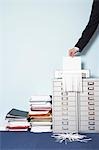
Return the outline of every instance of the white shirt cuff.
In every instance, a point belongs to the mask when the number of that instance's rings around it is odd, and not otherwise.
[[[78,47],[74,47],[74,49],[78,52],[79,52],[79,48]]]

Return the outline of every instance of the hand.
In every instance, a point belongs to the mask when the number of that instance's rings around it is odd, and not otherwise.
[[[69,50],[69,56],[73,57],[76,56],[76,55],[78,51],[78,50],[79,49],[73,48]]]

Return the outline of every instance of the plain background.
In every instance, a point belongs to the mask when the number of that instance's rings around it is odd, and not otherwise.
[[[55,70],[62,69],[62,58],[68,54],[68,49],[73,47],[76,43],[80,37],[83,30],[87,24],[90,14],[93,0],[0,0],[0,123],[2,127],[6,114],[10,109],[15,108],[23,110],[29,110],[29,97],[34,94],[52,94],[52,83],[54,75]],[[99,77],[99,34],[98,36],[99,27],[81,55],[84,70],[85,69],[90,69],[92,77]]]

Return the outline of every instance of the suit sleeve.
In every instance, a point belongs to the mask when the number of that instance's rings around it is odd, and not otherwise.
[[[99,1],[95,0],[94,1],[92,7],[91,14],[89,20],[89,21],[86,27],[82,33],[81,37],[76,44],[75,47],[78,47],[80,49],[80,53],[87,44],[91,38],[97,28],[97,27],[99,23]]]

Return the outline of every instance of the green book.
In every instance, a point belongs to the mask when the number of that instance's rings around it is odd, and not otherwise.
[[[27,118],[28,117],[28,113],[30,112],[20,110],[18,109],[14,109],[14,108],[8,112],[5,118],[7,119],[8,118]]]

